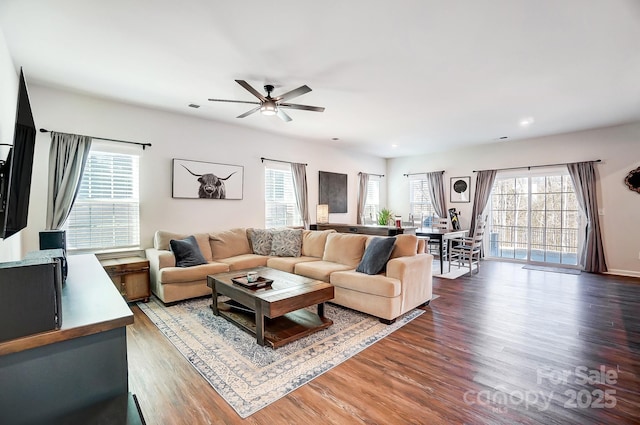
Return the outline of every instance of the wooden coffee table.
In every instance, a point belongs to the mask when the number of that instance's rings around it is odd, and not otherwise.
[[[207,276],[207,284],[212,290],[212,309],[214,314],[221,316],[255,336],[259,345],[267,345],[276,348],[307,335],[330,326],[333,322],[324,316],[324,302],[334,298],[334,287],[328,283],[265,267],[254,268],[215,274]],[[256,271],[260,277],[274,280],[270,287],[255,289],[250,289],[232,282],[232,278],[243,277],[250,271]],[[224,302],[218,302],[218,295],[228,296],[231,300]],[[317,314],[304,308],[317,304]]]

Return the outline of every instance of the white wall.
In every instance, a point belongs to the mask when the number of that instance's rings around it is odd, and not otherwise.
[[[631,124],[519,141],[497,143],[427,155],[388,160],[388,204],[393,211],[408,217],[409,199],[407,179],[403,174],[407,173],[445,170],[447,208],[456,208],[462,212],[461,225],[468,227],[472,210],[473,194],[475,190],[475,170],[585,161],[601,159],[602,163],[596,165],[599,187],[598,198],[599,206],[605,214],[599,217],[603,233],[605,254],[609,271],[613,273],[640,276],[640,228],[638,224],[640,217],[640,195],[629,190],[623,181],[628,172],[640,166],[640,123]],[[450,177],[471,176],[472,203],[450,203],[449,188]]]
[[[318,198],[318,171],[328,171],[348,174],[348,214],[331,214],[331,222],[356,222],[357,175],[359,171],[384,174],[386,170],[386,160],[329,147],[303,140],[294,140],[236,126],[94,98],[31,84],[30,93],[36,126],[58,131],[149,143],[154,145],[142,152],[140,165],[141,217],[141,242],[143,247],[151,246],[154,232],[159,229],[188,233],[220,230],[236,227],[264,227],[264,167],[259,157],[308,163],[307,172],[311,221],[315,222],[315,208]],[[206,161],[244,166],[244,192],[242,200],[173,199],[171,195],[172,158]],[[37,249],[39,231],[45,229],[49,134],[40,133],[37,139],[28,228],[25,232],[25,251]],[[270,119],[266,117],[256,116],[249,119]]]
[[[8,50],[2,30],[0,27],[0,143],[11,144],[13,140],[18,89],[18,84],[19,78]],[[17,234],[5,240],[0,239],[0,261],[8,261],[20,259],[21,243],[21,235]],[[0,146],[0,159],[4,160],[7,156],[9,148],[5,146]]]

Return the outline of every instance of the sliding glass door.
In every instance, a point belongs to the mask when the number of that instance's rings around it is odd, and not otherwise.
[[[490,257],[505,258],[543,264],[554,265],[577,266],[580,246],[579,231],[583,225],[572,182],[567,171],[551,170],[541,174],[499,174],[496,178],[489,206],[489,246],[488,252]]]

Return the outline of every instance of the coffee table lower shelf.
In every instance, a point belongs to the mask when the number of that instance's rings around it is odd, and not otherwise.
[[[265,317],[265,326],[264,335],[265,345],[268,345],[275,349],[296,340],[313,333],[326,328],[333,324],[332,320],[314,313],[306,309],[300,309],[272,319]],[[248,308],[230,300],[223,302],[218,302],[218,314],[252,335],[256,336],[255,312]]]

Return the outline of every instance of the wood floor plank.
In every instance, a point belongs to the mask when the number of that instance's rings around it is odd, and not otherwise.
[[[484,260],[480,274],[451,280],[434,278],[434,292],[441,296],[425,308],[424,314],[372,346],[246,419],[242,420],[137,307],[133,306],[136,322],[127,328],[130,390],[137,395],[148,424],[368,424],[635,424],[640,423],[640,279],[584,273],[573,275],[522,269],[521,264]],[[581,373],[597,371],[601,367],[617,376],[615,383],[600,381],[582,382]],[[606,389],[616,405],[610,408],[592,406]],[[571,407],[573,393],[583,398],[577,402],[586,407]]]

